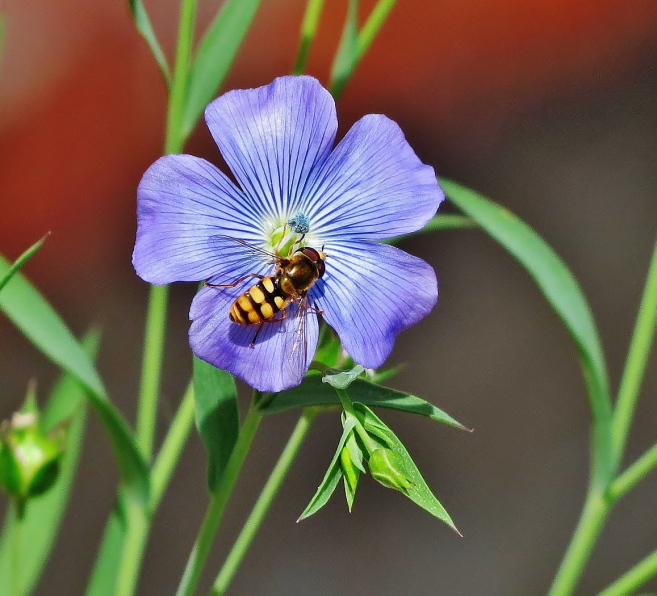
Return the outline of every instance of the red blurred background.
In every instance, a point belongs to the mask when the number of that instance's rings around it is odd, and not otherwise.
[[[461,541],[378,486],[364,489],[350,518],[339,504],[298,527],[292,523],[317,484],[337,439],[334,419],[320,423],[235,585],[235,594],[435,594],[440,581],[446,594],[536,594],[543,593],[576,518],[586,476],[586,400],[569,339],[524,274],[491,242],[471,231],[413,240],[405,248],[433,262],[442,284],[443,300],[423,331],[411,331],[401,337],[393,360],[413,362],[395,384],[423,395],[478,430],[472,437],[455,436],[452,431],[392,416],[393,427],[411,440],[421,467],[467,536]],[[337,107],[343,132],[364,113],[382,112],[399,122],[420,156],[443,174],[480,189],[530,221],[564,256],[589,291],[616,378],[620,370],[657,222],[657,118],[654,107],[657,88],[657,4],[652,0],[497,0],[399,0]],[[147,288],[131,270],[130,258],[135,228],[135,189],[142,173],[162,152],[166,93],[153,59],[131,23],[126,1],[8,0],[0,77],[0,253],[12,259],[49,230],[53,235],[25,270],[78,333],[97,322],[107,330],[100,364],[116,402],[132,416]],[[112,495],[113,463],[97,423],[88,441],[91,460],[83,464],[75,519],[70,519],[40,594],[80,594]],[[188,469],[177,478],[157,525],[140,594],[172,593],[205,503],[202,452],[195,440],[187,452]],[[269,0],[262,7],[223,89],[258,86],[292,70],[304,4],[301,0]],[[585,594],[603,586],[652,548],[657,523],[646,502],[639,500],[609,532],[585,580]],[[19,402],[28,377],[35,374],[46,383],[56,374],[4,320],[0,320],[0,415],[5,418]],[[175,288],[163,420],[174,407],[190,369],[185,343],[186,310],[193,288]],[[344,19],[346,1],[329,0],[307,70],[325,83]],[[283,417],[264,431],[245,490],[257,490],[293,419]],[[171,55],[177,20],[176,1],[146,3],[166,51]],[[186,150],[218,162],[211,139],[201,125]],[[654,424],[639,422],[636,454],[655,438]],[[218,4],[200,6],[199,25],[207,24]],[[639,414],[654,422],[655,405]],[[653,369],[645,390],[656,389]],[[374,5],[363,1],[363,16]],[[80,560],[73,573],[66,566]]]

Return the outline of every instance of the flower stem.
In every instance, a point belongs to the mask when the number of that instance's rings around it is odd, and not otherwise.
[[[194,420],[195,410],[193,385],[190,383],[163,442],[152,469],[151,482],[150,511],[154,512],[158,506],[185,444],[189,436]]]
[[[147,317],[144,347],[143,366],[139,400],[136,439],[145,459],[150,460],[152,454],[163,354],[166,323],[166,308],[168,300],[168,287],[151,286]],[[170,90],[164,153],[177,153],[181,151],[185,140],[182,125],[190,66],[196,9],[196,0],[182,0],[181,4],[175,68]],[[116,596],[130,596],[135,593],[150,528],[153,511],[148,507],[141,507],[134,503],[128,503],[126,507],[127,523],[117,577]]]
[[[183,576],[176,592],[177,596],[193,596],[210,549],[215,537],[227,503],[262,417],[252,405],[247,415],[216,491],[211,494],[210,500],[206,513],[187,563]]]
[[[293,70],[293,74],[300,75],[304,72],[310,49],[317,31],[322,8],[325,0],[308,0],[301,28],[301,37],[299,49]]]
[[[358,38],[357,48],[358,54],[358,61],[362,58],[366,52],[382,26],[385,22],[389,14],[397,0],[379,0],[367,20],[360,32]]]
[[[629,467],[615,479],[611,486],[609,493],[611,499],[616,501],[626,494],[641,480],[652,470],[657,466],[657,444],[648,450],[641,456]]]
[[[286,445],[259,496],[214,583],[211,596],[219,596],[225,594],[254,537],[261,525],[307,434],[318,411],[314,408],[305,408],[302,413]]]
[[[21,514],[21,506],[17,499],[12,500],[13,520],[13,526],[11,552],[12,557],[10,574],[10,593],[13,596],[22,596],[22,553],[23,523],[24,515]]]
[[[136,428],[136,442],[145,459],[149,461],[152,455],[154,436],[157,418],[157,410],[163,354],[166,323],[166,314],[168,298],[168,286],[151,286],[148,305],[142,366],[142,370]]]
[[[622,459],[639,391],[643,378],[655,331],[657,320],[657,241],[653,252],[629,350],[621,382],[613,420],[612,438],[615,451],[617,466]]]
[[[657,574],[657,549],[641,561],[612,584],[597,595],[599,596],[625,596],[632,593]]]
[[[561,565],[547,596],[566,596],[572,594],[582,573],[584,566],[590,555],[596,540],[602,528],[610,509],[610,503],[604,499],[603,495],[597,492],[589,492],[579,521]]]
[[[624,452],[641,383],[643,378],[657,323],[657,241],[653,252],[629,350],[616,404],[610,424],[606,424],[606,417],[596,416],[594,408],[594,449],[588,496],[577,527],[554,581],[549,596],[568,596],[572,594],[590,556],[596,540],[615,502],[628,491],[657,464],[657,445],[647,452],[625,472],[614,480]],[[595,388],[588,383],[591,396]],[[611,440],[610,451],[604,447]]]

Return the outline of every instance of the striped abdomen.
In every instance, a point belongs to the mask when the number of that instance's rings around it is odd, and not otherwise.
[[[241,324],[256,324],[272,318],[289,304],[291,297],[280,289],[279,277],[264,277],[248,291],[237,298],[231,307],[229,317],[231,321]]]

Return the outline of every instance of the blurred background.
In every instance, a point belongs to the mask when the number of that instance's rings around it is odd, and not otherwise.
[[[574,526],[583,499],[588,467],[588,408],[572,341],[525,271],[480,231],[449,231],[407,241],[402,247],[434,265],[441,285],[441,301],[426,322],[400,336],[389,362],[409,364],[390,384],[428,399],[476,431],[469,435],[424,419],[382,411],[382,416],[406,444],[426,478],[465,535],[462,539],[399,495],[363,478],[351,516],[338,492],[326,508],[306,522],[294,523],[324,474],[341,432],[337,414],[320,416],[233,585],[232,594],[351,596],[388,595],[536,595],[545,593]],[[608,356],[613,386],[617,386],[657,227],[657,3],[650,0],[399,0],[337,107],[343,133],[364,113],[383,112],[400,124],[419,156],[440,174],[471,186],[508,207],[540,232],[570,266],[590,299]],[[133,420],[148,285],[135,276],[130,261],[135,229],[135,190],[142,173],[162,152],[166,94],[154,61],[131,23],[126,0],[8,0],[0,10],[6,14],[6,36],[0,66],[0,252],[12,259],[49,230],[51,237],[25,270],[79,335],[95,323],[105,330],[99,366],[112,397]],[[114,495],[116,468],[100,423],[92,417],[74,496],[59,543],[37,593],[45,595],[82,594]],[[207,503],[204,451],[194,435],[156,519],[139,594],[173,594]],[[617,506],[582,581],[579,594],[594,594],[655,548],[657,473]],[[256,87],[292,70],[304,4],[302,0],[265,0],[224,88]],[[267,419],[261,427],[208,566],[207,587],[286,440],[297,416],[289,414]],[[44,396],[57,373],[4,318],[0,318],[0,418],[6,418],[21,402],[28,379],[37,377]],[[162,427],[169,421],[190,375],[190,355],[186,344],[187,312],[194,284],[174,286],[166,354]],[[307,70],[326,83],[345,14],[346,0],[329,0]],[[657,369],[652,358],[626,460],[630,462],[657,439]],[[166,50],[171,54],[177,21],[176,0],[146,3]],[[217,163],[218,152],[201,124],[186,149]],[[220,2],[200,3],[199,25],[207,24]],[[363,16],[374,5],[363,1]]]

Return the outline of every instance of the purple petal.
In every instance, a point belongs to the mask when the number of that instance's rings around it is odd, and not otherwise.
[[[187,155],[168,155],[157,160],[145,173],[138,188],[138,222],[137,237],[133,255],[133,264],[139,276],[150,283],[163,284],[175,281],[197,281],[224,274],[233,280],[254,268],[247,260],[236,270],[226,264],[221,251],[212,243],[212,237],[218,234],[234,236],[255,244],[259,242],[262,236],[254,222],[253,206],[249,204],[247,199],[222,172],[205,160]]]
[[[259,325],[243,325],[229,321],[229,311],[233,301],[250,287],[248,282],[234,289],[203,288],[195,297],[190,312],[192,323],[189,334],[191,348],[198,357],[241,378],[251,386],[261,391],[277,392],[299,384],[307,371],[315,352],[318,336],[318,325],[317,316],[312,310],[305,308],[301,318],[297,316],[297,304],[291,304],[287,309],[287,318],[280,322],[268,322],[263,325],[254,347],[250,347]],[[303,318],[304,326],[298,326]]]
[[[348,239],[382,239],[412,232],[422,228],[435,213],[444,196],[436,180],[433,168],[422,163],[411,148],[398,125],[383,115],[368,115],[357,121],[335,149],[321,171],[317,174],[300,207],[311,219],[311,233],[326,241]]]
[[[417,322],[429,313],[437,301],[437,280],[432,267],[424,261],[392,246],[359,241],[341,244],[332,244],[326,247],[327,258],[325,276],[315,284],[311,291],[313,301],[324,313],[325,320],[338,333],[343,345],[355,362],[369,368],[376,368],[381,366],[391,351],[397,334]]]
[[[311,171],[326,160],[334,143],[337,126],[337,119],[333,98],[314,78],[306,76],[289,76],[275,79],[271,84],[260,88],[227,92],[209,105],[205,113],[206,122],[222,154],[245,193],[252,199],[265,205],[269,214],[284,217],[293,216]]]

